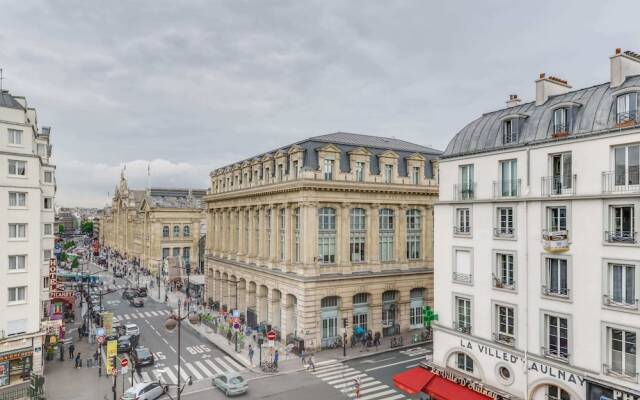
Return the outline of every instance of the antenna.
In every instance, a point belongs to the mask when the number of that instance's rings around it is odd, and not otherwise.
[[[0,68],[0,94],[2,91],[2,81],[5,79],[3,74],[3,70],[4,69]]]
[[[150,162],[148,162],[147,175],[147,193],[150,193]]]

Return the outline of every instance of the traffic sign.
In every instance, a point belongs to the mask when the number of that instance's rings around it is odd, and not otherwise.
[[[97,337],[97,341],[99,344],[103,344],[105,339],[105,337],[103,336],[99,336]]]
[[[122,359],[120,363],[120,366],[124,368],[128,366],[128,359],[124,358],[126,359]]]
[[[269,341],[274,341],[276,338],[276,332],[272,330],[268,332],[266,336]]]

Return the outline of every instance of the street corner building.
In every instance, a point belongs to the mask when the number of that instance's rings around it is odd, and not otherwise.
[[[1,90],[0,95],[0,226],[0,286],[0,393],[9,386],[15,386],[27,381],[32,373],[42,375],[46,350],[59,336],[63,336],[62,321],[51,321],[55,311],[49,307],[58,300],[56,291],[49,292],[49,264],[54,247],[54,199],[56,191],[55,166],[50,163],[52,148],[50,141],[51,130],[47,127],[39,128],[36,110],[28,106],[25,98]]]
[[[102,211],[99,220],[99,240],[101,245],[108,247],[127,259],[146,268],[156,276],[163,271],[165,261],[170,257],[182,261],[184,265],[193,266],[194,271],[202,259],[201,254],[204,250],[202,236],[206,231],[204,226],[205,218],[203,198],[207,190],[191,189],[159,188],[152,187],[141,191],[128,188],[128,181],[123,172],[114,193],[111,206]]]
[[[640,193],[640,54],[616,50],[611,59],[611,81],[575,91],[565,80],[543,74],[535,81],[535,101],[523,104],[512,94],[505,109],[486,113],[462,129],[450,142],[440,161],[441,192],[435,211],[435,284],[437,289],[434,306],[440,317],[434,328],[434,355],[421,371],[424,391],[435,394],[436,399],[454,399],[436,387],[443,379],[478,395],[495,399],[624,400],[640,398],[637,344],[640,331],[639,285],[640,281],[640,247],[637,234]]]
[[[358,327],[384,337],[422,327],[422,307],[432,302],[433,205],[438,196],[437,161],[440,151],[396,139],[346,133],[335,133],[311,138],[211,171],[211,193],[205,197],[208,230],[205,259],[206,300],[224,309],[237,309],[246,315],[247,324],[254,327],[262,323],[270,324],[284,341],[314,350],[336,345],[345,332],[349,335]]]

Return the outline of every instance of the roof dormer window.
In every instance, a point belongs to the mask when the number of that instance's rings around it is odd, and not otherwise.
[[[625,124],[625,125],[631,121],[635,123],[639,120],[638,109],[640,108],[638,105],[638,93],[635,92],[623,94],[617,97],[617,103],[616,101],[617,109],[616,122],[618,125]]]
[[[520,122],[518,118],[511,118],[513,119],[508,119],[503,122],[503,144],[517,143],[519,138],[520,130]]]
[[[554,109],[553,118],[553,133],[554,137],[563,136],[569,133],[569,108],[560,108],[555,110]]]

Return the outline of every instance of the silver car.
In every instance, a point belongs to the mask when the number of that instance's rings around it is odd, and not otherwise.
[[[248,389],[248,383],[241,375],[236,372],[228,372],[221,374],[217,375],[212,378],[212,385],[218,388],[222,391],[228,396],[246,393]]]
[[[167,391],[167,386],[163,385],[158,382],[148,382],[144,383],[139,383],[132,387],[127,390],[121,398],[121,400],[154,400],[164,395]]]

